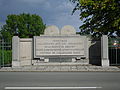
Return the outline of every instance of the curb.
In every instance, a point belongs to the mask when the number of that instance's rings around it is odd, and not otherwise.
[[[94,66],[36,66],[32,67],[19,67],[19,68],[5,67],[0,69],[0,72],[120,72],[120,68],[111,66],[110,67],[106,67]]]

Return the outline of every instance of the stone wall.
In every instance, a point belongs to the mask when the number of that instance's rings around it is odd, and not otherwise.
[[[33,42],[32,44],[33,40],[30,38],[19,38],[18,36],[14,36],[13,38],[12,45],[12,66],[15,67],[22,66],[31,65],[32,64],[33,56]]]
[[[33,40],[29,38],[25,38],[27,39],[20,39],[20,62],[21,66],[30,65],[31,65],[32,62],[31,61],[33,58]]]

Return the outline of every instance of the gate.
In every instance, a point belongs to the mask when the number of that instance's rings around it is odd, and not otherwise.
[[[109,38],[109,55],[110,65],[120,65],[120,37],[117,37],[113,38]]]
[[[13,65],[12,64],[12,47],[11,40],[5,40],[0,38],[0,67],[5,67]]]

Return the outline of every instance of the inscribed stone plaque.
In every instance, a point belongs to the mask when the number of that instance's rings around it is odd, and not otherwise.
[[[65,55],[63,56],[71,55],[75,56],[77,55],[81,56],[79,55],[84,55],[84,48],[85,50],[84,45],[85,47],[84,42],[84,38],[80,36],[75,35],[73,36],[38,36],[34,37],[34,56],[35,58],[43,56],[50,56]]]

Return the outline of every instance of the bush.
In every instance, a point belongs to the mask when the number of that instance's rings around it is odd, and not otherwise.
[[[11,65],[12,61],[12,50],[0,50],[0,62],[2,66],[4,63],[5,67],[7,65]]]

